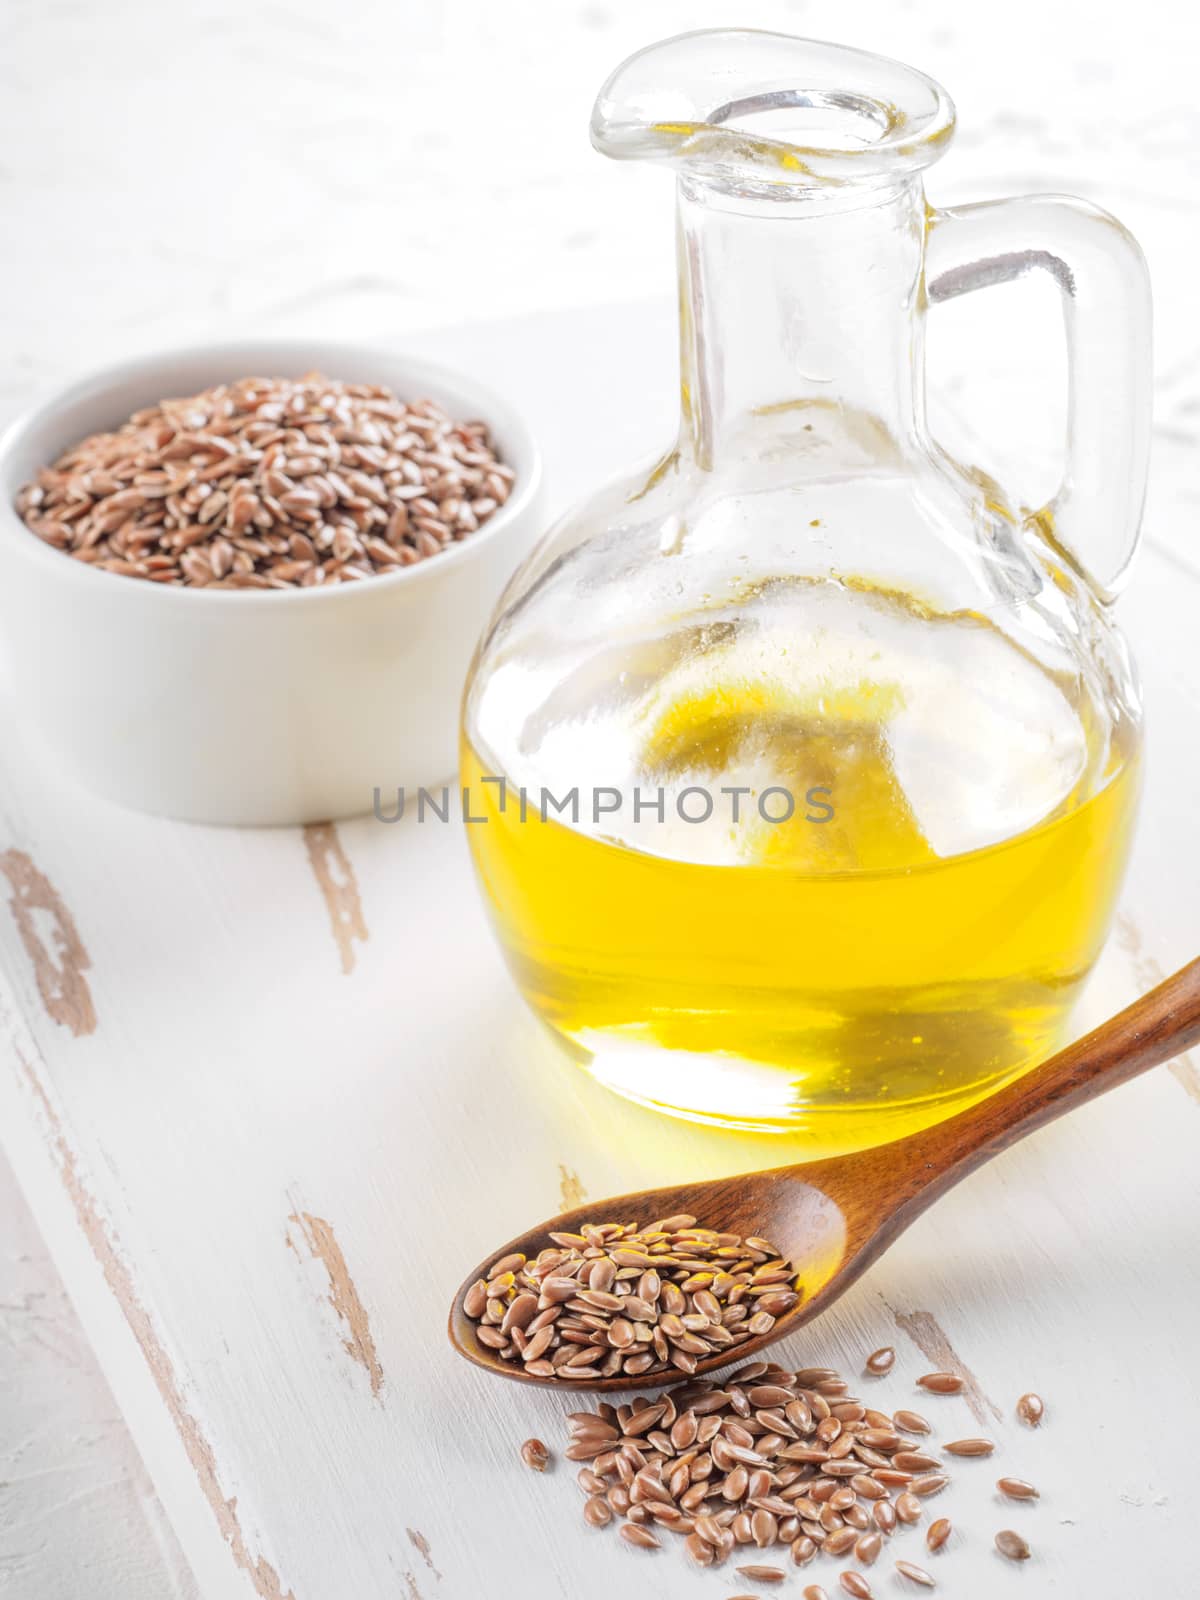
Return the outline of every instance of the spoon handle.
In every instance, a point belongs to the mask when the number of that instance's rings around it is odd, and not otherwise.
[[[878,1150],[881,1158],[889,1158],[895,1190],[908,1190],[907,1201],[919,1211],[976,1167],[1049,1122],[1200,1043],[1200,962],[1198,958],[1082,1038],[986,1099],[936,1127]]]

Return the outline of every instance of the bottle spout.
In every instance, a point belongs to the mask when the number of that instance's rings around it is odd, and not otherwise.
[[[909,66],[856,49],[760,30],[702,30],[673,37],[642,49],[619,66],[601,89],[591,117],[593,145],[609,157],[667,162],[718,185],[767,195],[812,187],[894,179],[923,168],[944,153],[954,127],[954,107],[938,83]]]

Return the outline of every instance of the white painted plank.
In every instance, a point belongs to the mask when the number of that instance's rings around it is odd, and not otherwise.
[[[0,1594],[43,1600],[79,1600],[79,1570],[87,1570],[123,1600],[198,1600],[199,1593],[124,1421],[58,1276],[48,1278],[46,1248],[11,1167],[0,1152],[0,1405],[5,1456],[0,1475],[1,1517]]]
[[[91,962],[82,975],[98,1024],[78,1037],[50,1017],[12,919],[0,919],[0,959],[14,991],[8,1037],[22,1052],[3,1073],[3,1134],[207,1596],[406,1595],[464,1600],[487,1584],[494,1542],[522,1539],[528,1594],[600,1596],[610,1586],[670,1597],[728,1591],[729,1575],[693,1574],[676,1554],[644,1560],[582,1528],[565,1470],[543,1481],[518,1465],[515,1448],[531,1432],[557,1442],[563,1398],[513,1392],[458,1364],[441,1335],[447,1299],[465,1263],[580,1190],[593,1197],[701,1171],[732,1171],[786,1158],[775,1143],[668,1124],[616,1101],[564,1062],[514,998],[474,896],[460,827],[352,821],[327,838],[189,828],[126,814],[67,789],[10,723],[1,815],[5,835],[61,893]],[[1074,1593],[1124,1570],[1169,1585],[1190,1570],[1190,1438],[1200,1417],[1189,1365],[1198,1292],[1192,1222],[1200,1196],[1200,1092],[1185,1070],[1158,1073],[1009,1154],[920,1224],[820,1326],[786,1347],[792,1356],[854,1368],[863,1351],[895,1338],[902,1358],[887,1391],[897,1405],[932,1359],[896,1328],[895,1316],[928,1312],[999,1407],[1004,1467],[1039,1480],[1046,1497],[1032,1512],[995,1505],[989,1465],[963,1464],[945,1505],[972,1537],[939,1564],[981,1600],[1011,1592],[1012,1575],[987,1549],[989,1531],[1005,1523],[1030,1529],[1044,1591]],[[564,361],[587,370],[601,404],[640,351],[658,350],[668,373],[671,328],[655,307],[572,322],[572,346],[551,322],[461,332],[478,367],[504,375],[545,438],[560,497],[652,442],[670,395],[650,379],[628,390],[601,460],[559,405]],[[1195,761],[1187,738],[1152,742],[1146,813],[1128,908],[1139,949],[1108,952],[1085,1004],[1093,1021],[1190,949],[1200,872],[1189,850]],[[1141,652],[1156,726],[1194,727],[1193,591],[1164,557],[1151,553],[1125,610]],[[130,1277],[133,1327],[95,1264],[61,1184],[59,1136]],[[311,861],[335,847],[351,872],[368,937],[338,949]],[[1032,1384],[1048,1395],[1052,1422],[1032,1438],[1011,1423],[1014,1398]],[[1171,1412],[1177,1430],[1125,1429],[1120,1417]],[[955,1400],[936,1404],[960,1432],[977,1426]],[[60,1123],[48,1144],[44,1094]],[[87,1016],[51,993],[59,1016]]]

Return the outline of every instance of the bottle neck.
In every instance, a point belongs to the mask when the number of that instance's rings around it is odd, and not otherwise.
[[[734,196],[685,176],[678,187],[678,247],[681,313],[682,446],[707,470],[735,451],[744,455],[761,419],[810,406],[863,416],[898,448],[915,439],[924,420],[920,306],[926,209],[919,180],[875,190],[822,190],[787,202]]]

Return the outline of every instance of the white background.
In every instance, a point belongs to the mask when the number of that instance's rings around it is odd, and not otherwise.
[[[103,5],[1,0],[0,199],[3,214],[1,412],[5,418],[68,375],[106,359],[182,339],[248,329],[368,336],[544,308],[631,299],[666,286],[672,237],[669,185],[661,175],[608,164],[589,150],[585,127],[594,89],[623,54],[652,38],[688,27],[742,23],[851,42],[910,59],[947,83],[959,106],[960,135],[929,187],[935,204],[1042,188],[1082,193],[1116,211],[1143,240],[1156,278],[1158,379],[1157,474],[1194,505],[1200,479],[1200,333],[1194,306],[1200,184],[1200,115],[1193,94],[1199,42],[1193,15],[1161,3],[1111,8],[1016,0],[997,8],[879,0],[857,3],[618,0],[426,0],[426,4],[249,0],[208,6],[132,0]],[[0,1595],[18,1600],[154,1600],[195,1590],[7,1166],[0,1165]]]

